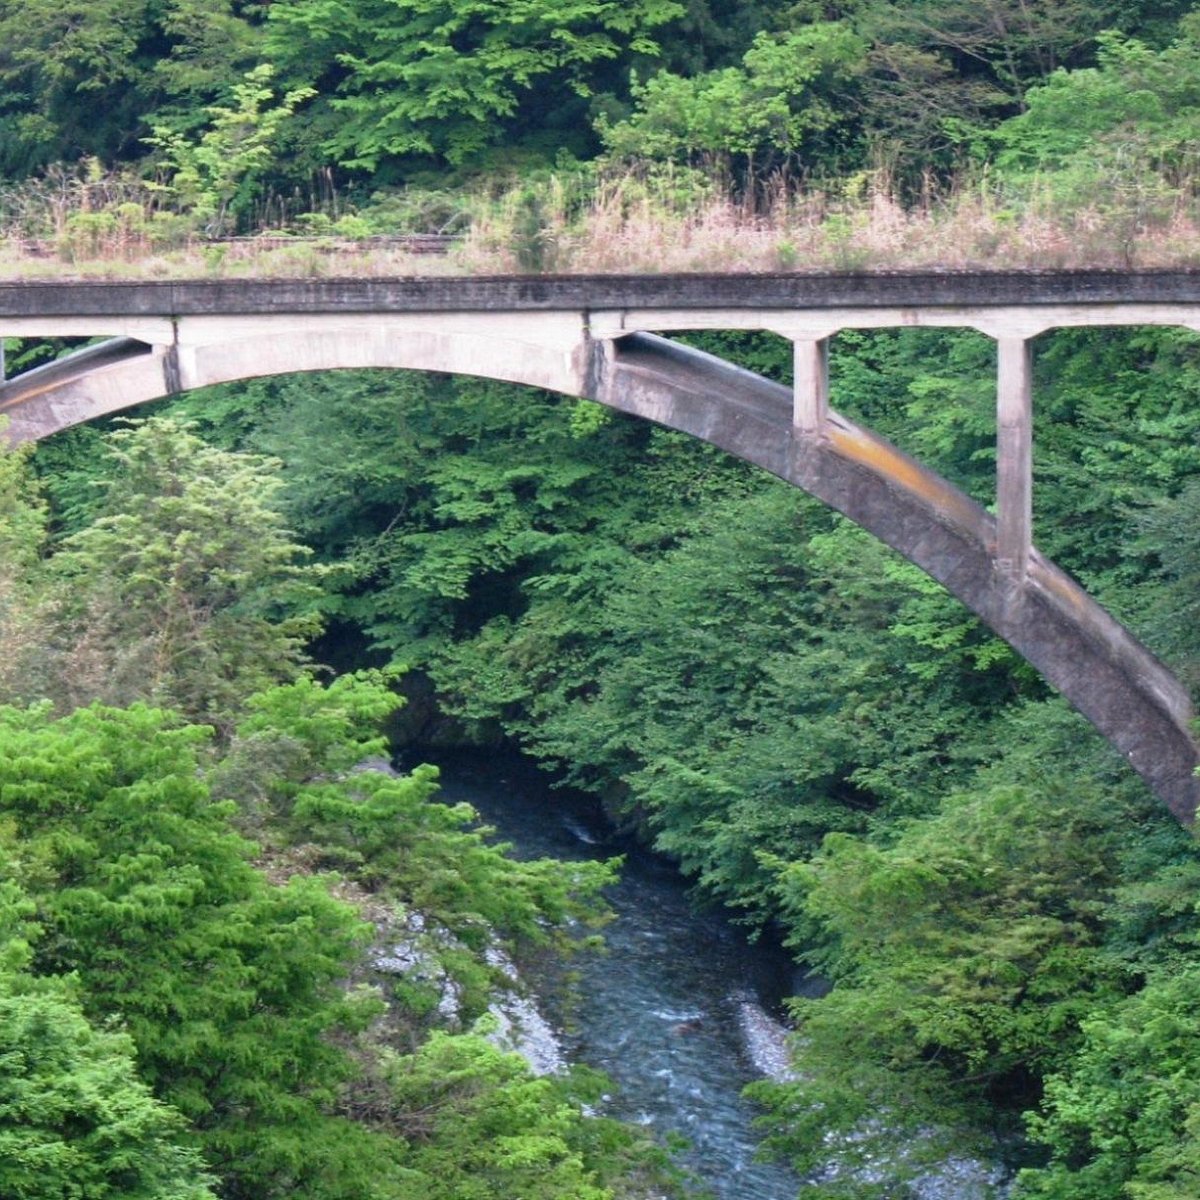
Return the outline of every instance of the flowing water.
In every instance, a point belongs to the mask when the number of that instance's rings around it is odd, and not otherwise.
[[[624,853],[627,867],[608,897],[617,917],[604,931],[608,951],[581,959],[579,997],[569,1014],[551,1012],[570,1058],[604,1070],[616,1084],[605,1110],[612,1115],[650,1126],[660,1135],[682,1134],[692,1146],[683,1159],[719,1200],[785,1200],[796,1195],[799,1180],[781,1166],[755,1162],[754,1107],[740,1097],[740,1088],[781,1062],[781,1030],[773,1015],[781,998],[795,990],[794,966],[782,951],[766,944],[747,946],[743,933],[718,914],[698,914],[687,901],[687,885],[670,865],[624,840],[615,840],[590,801],[549,789],[543,777],[518,762],[457,757],[442,761],[444,799],[470,802],[520,857],[601,858]]]

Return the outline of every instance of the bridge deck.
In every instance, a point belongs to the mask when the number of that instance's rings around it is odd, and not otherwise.
[[[1200,305],[1200,271],[1142,271],[786,273],[753,275],[733,274],[273,279],[202,279],[187,281],[0,281],[0,317],[67,315],[179,315],[268,313],[283,310],[295,313],[508,310],[591,310],[616,308],[721,309],[762,309],[1137,305]]]

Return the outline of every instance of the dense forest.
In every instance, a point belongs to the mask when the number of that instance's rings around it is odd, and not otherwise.
[[[474,1200],[638,1200],[693,1192],[645,1133],[594,1114],[603,1082],[584,1070],[540,1077],[489,1036],[489,998],[513,983],[502,963],[570,953],[604,923],[603,887],[620,865],[516,861],[483,836],[467,807],[438,804],[436,771],[357,771],[360,763],[417,742],[518,748],[680,865],[698,897],[783,940],[832,990],[792,1003],[794,1076],[753,1086],[769,1151],[796,1165],[805,1198],[904,1196],[901,1174],[956,1154],[1005,1163],[1005,1192],[1022,1200],[1193,1200],[1200,1191],[1200,853],[1123,762],[1010,651],[928,578],[832,511],[711,448],[587,403],[491,382],[408,373],[348,372],[260,380],[200,392],[0,456],[0,1187],[4,1200]],[[523,270],[553,270],[585,222],[648,205],[668,224],[717,202],[766,233],[788,205],[812,205],[839,268],[869,266],[858,240],[910,211],[987,215],[989,236],[1051,218],[1086,252],[1129,258],[1147,236],[1167,245],[1195,210],[1200,109],[1200,7],[1178,0],[274,0],[0,0],[0,225],[8,240],[47,239],[58,271],[100,252],[134,275],[160,245],[196,238],[219,270],[226,236],[445,233],[500,241]],[[1036,343],[1036,541],[1191,684],[1200,678],[1200,339],[1183,329],[1053,332]],[[994,346],[972,331],[844,332],[832,344],[833,401],[988,504],[994,488]],[[695,344],[787,383],[791,347],[768,334],[706,333]],[[380,976],[369,947],[402,931],[418,944],[423,972]],[[7,340],[10,373],[64,353],[66,344]],[[774,267],[804,269],[804,247],[774,236]],[[861,1166],[892,1161],[887,1183]]]

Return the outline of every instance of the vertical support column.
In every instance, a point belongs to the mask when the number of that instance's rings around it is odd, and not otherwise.
[[[0,335],[0,384],[4,383],[7,379],[6,372],[5,343],[5,339]]]
[[[829,377],[828,364],[829,338],[794,338],[794,379],[793,428],[797,434],[814,435],[821,431],[827,418],[829,407]]]
[[[997,397],[997,568],[1003,574],[1018,581],[1025,578],[1032,541],[1032,341],[1026,338],[1003,336],[997,338],[998,362]]]

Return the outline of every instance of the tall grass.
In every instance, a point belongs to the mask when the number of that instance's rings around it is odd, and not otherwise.
[[[749,194],[688,183],[677,176],[630,173],[598,182],[582,200],[560,182],[543,187],[532,211],[528,187],[514,190],[478,210],[456,254],[464,269],[502,272],[535,269],[603,273],[627,271],[674,272],[858,271],[1163,267],[1200,266],[1200,203],[1193,188],[1103,190],[1087,203],[1064,197],[1059,181],[1032,179],[1019,186],[998,184],[983,173],[942,188],[927,186],[915,200],[903,201],[885,173],[875,172],[798,188],[782,180]]]
[[[458,193],[413,190],[380,196],[353,212],[329,186],[325,210],[290,213],[279,204],[280,227],[213,244],[197,237],[194,224],[154,183],[87,167],[0,190],[0,273],[8,277],[250,275],[373,275],[555,273],[786,272],[1165,267],[1200,267],[1200,186],[1139,176],[1082,184],[1056,177],[1003,182],[982,171],[939,187],[931,181],[913,198],[902,197],[885,171],[864,172],[839,180],[799,183],[779,177],[746,189],[714,173],[666,168],[558,174]],[[444,258],[417,253],[405,237],[415,234],[452,234],[454,245]]]
[[[255,233],[213,241],[199,235],[199,222],[179,204],[168,188],[127,171],[103,171],[92,159],[70,168],[54,167],[38,178],[0,188],[0,277],[23,279],[79,277],[118,278],[132,277],[175,278],[215,276],[406,275],[441,273],[454,269],[436,254],[445,248],[435,239],[396,238],[375,234],[371,225],[349,212],[339,213],[340,202],[332,186],[309,194],[309,208],[301,198],[264,197],[254,209]]]

